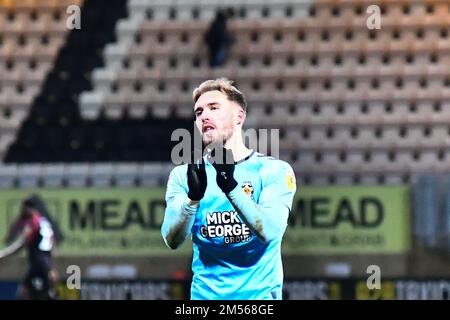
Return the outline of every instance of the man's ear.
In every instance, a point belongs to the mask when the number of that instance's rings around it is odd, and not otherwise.
[[[246,118],[246,113],[242,107],[239,107],[237,110],[237,125],[242,125],[244,122]]]

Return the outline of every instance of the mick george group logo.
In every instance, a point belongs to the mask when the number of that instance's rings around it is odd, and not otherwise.
[[[223,243],[228,244],[244,242],[250,241],[252,234],[250,230],[245,223],[242,222],[238,215],[237,211],[222,211],[208,212],[206,215],[206,225],[200,226],[200,232],[203,237],[211,239],[216,238],[223,238]],[[243,191],[253,200],[253,184],[249,181],[244,181],[241,186]]]
[[[239,217],[237,211],[219,211],[215,212],[208,212],[206,215],[206,225],[200,226],[200,232],[203,237],[212,239],[213,238],[223,238],[224,243],[227,244],[246,242],[250,241],[252,234],[250,230],[245,223],[242,222]],[[251,181],[245,181],[241,187],[246,194],[253,199],[253,194],[254,190]]]
[[[206,225],[200,226],[200,232],[203,237],[212,239],[215,238],[223,238],[224,244],[231,244],[235,243],[248,242],[251,238],[251,232],[249,228],[240,220],[236,211],[220,211],[216,212],[206,213]]]

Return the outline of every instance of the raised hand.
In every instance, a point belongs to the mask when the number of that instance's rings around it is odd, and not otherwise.
[[[195,201],[198,201],[202,199],[205,193],[207,185],[207,177],[205,168],[205,164],[202,158],[196,160],[193,156],[192,162],[188,164],[187,171],[187,181],[189,190],[188,193],[188,198]]]
[[[232,151],[231,149],[226,149],[222,146],[212,148],[208,155],[208,160],[213,166],[217,170],[216,180],[218,185],[223,192],[227,194],[233,190],[238,184],[233,175],[234,174],[235,164]]]

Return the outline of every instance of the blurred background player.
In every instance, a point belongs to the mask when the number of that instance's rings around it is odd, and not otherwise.
[[[5,258],[17,252],[23,248],[27,248],[28,256],[29,268],[22,283],[19,286],[17,293],[17,299],[55,299],[54,285],[57,278],[56,270],[53,268],[52,255],[52,251],[55,241],[53,228],[51,223],[42,213],[38,211],[35,204],[30,197],[22,201],[20,214],[16,220],[11,226],[5,240],[9,245],[0,251],[0,259]]]
[[[283,161],[268,157],[246,147],[243,142],[242,127],[245,121],[247,104],[244,95],[226,79],[207,80],[193,91],[194,109],[196,127],[201,133],[207,156],[195,163],[186,164],[176,167],[170,174],[166,196],[167,207],[162,228],[162,234],[167,245],[173,249],[178,248],[191,232],[194,245],[194,254],[192,268],[194,273],[191,289],[191,299],[265,299],[282,299],[283,273],[281,255],[281,241],[284,233],[296,188],[294,175],[290,165]]]

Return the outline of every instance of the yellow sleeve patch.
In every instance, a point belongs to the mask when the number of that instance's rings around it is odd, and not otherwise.
[[[296,187],[296,179],[294,174],[292,170],[288,170],[290,171],[286,174],[286,184],[288,188],[290,191],[294,191]]]

